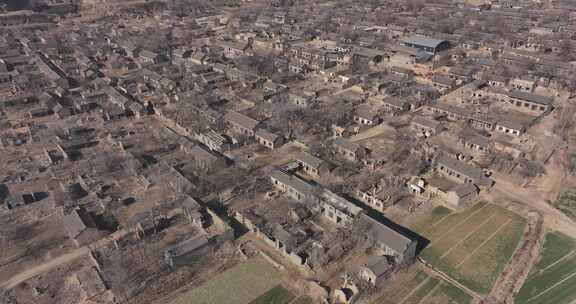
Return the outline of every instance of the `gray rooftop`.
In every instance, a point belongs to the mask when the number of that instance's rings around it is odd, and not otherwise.
[[[444,166],[465,176],[473,180],[475,184],[486,185],[492,184],[491,183],[490,179],[486,177],[481,169],[479,168],[451,157],[443,155],[440,155],[437,159],[437,163]]]
[[[359,220],[361,224],[366,224],[368,228],[367,234],[374,240],[382,243],[399,254],[403,254],[410,245],[411,243],[415,242],[401,233],[390,227],[378,221],[363,213],[359,214]]]
[[[303,180],[295,176],[291,175],[279,170],[275,170],[270,174],[271,178],[278,180],[281,183],[287,186],[304,195],[310,195],[314,193],[315,187],[314,185],[310,184]]]
[[[423,46],[433,48],[435,48],[442,43],[446,41],[445,40],[441,40],[429,37],[418,35],[414,35],[404,39],[403,42],[406,43]]]
[[[274,142],[279,136],[275,134],[263,129],[260,129],[255,132],[255,135],[264,139],[271,142]]]
[[[315,168],[319,168],[324,162],[323,160],[310,154],[306,152],[302,152],[297,155],[296,158],[297,161],[304,163],[311,167]]]
[[[259,122],[247,116],[237,112],[233,111],[228,111],[225,116],[224,119],[228,122],[239,125],[247,129],[254,130],[259,123]]]
[[[553,98],[551,97],[533,94],[531,93],[519,91],[510,91],[508,95],[509,97],[526,101],[543,105],[548,105],[552,104],[553,100]]]
[[[390,270],[392,266],[388,261],[388,259],[384,256],[371,256],[368,260],[365,267],[369,269],[378,277],[384,274],[389,270]]]
[[[350,151],[356,152],[361,146],[347,139],[341,137],[337,137],[339,138],[334,139],[333,144],[343,149]]]
[[[478,192],[478,188],[473,184],[469,183],[462,183],[464,184],[460,184],[451,189],[451,191],[455,192],[458,197],[464,197],[470,194],[471,193]]]
[[[419,115],[415,115],[412,120],[413,123],[427,127],[432,128],[436,128],[441,124],[438,121],[429,119],[425,117]]]
[[[74,210],[69,214],[64,216],[63,221],[65,230],[67,231],[70,238],[75,238],[81,233],[88,228],[93,227],[97,227],[93,219],[88,212],[84,209],[79,208]]]

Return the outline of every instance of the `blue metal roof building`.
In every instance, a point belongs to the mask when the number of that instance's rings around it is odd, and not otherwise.
[[[436,39],[424,36],[414,35],[403,39],[403,45],[413,48],[421,50],[429,54],[434,55],[442,51],[447,50],[450,46],[448,41]]]

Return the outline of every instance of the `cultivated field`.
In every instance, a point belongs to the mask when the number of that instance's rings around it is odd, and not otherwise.
[[[548,233],[546,236],[541,257],[521,289],[515,298],[515,303],[520,304],[569,304],[576,299],[576,240],[559,233]]]
[[[199,287],[188,292],[171,303],[176,304],[246,304],[250,303],[279,284],[281,280],[281,274],[274,268],[263,260],[257,259],[251,259],[228,270],[216,276]],[[281,304],[285,302],[277,302]]]
[[[251,302],[249,304],[287,304],[291,302],[295,297],[295,295],[285,288],[280,285],[278,285],[260,296]]]
[[[554,204],[554,207],[566,214],[566,215],[574,220],[576,220],[576,192],[566,192],[562,194],[561,194],[558,198]]]
[[[473,298],[464,292],[448,283],[436,278],[430,276],[416,266],[405,272],[401,273],[384,285],[383,290],[371,304],[470,304]]]
[[[310,297],[306,296],[302,296],[296,299],[292,302],[289,304],[314,304],[314,302]]]
[[[454,213],[443,207],[437,207],[429,214],[420,218],[409,226],[431,242],[420,255],[424,260],[470,289],[482,294],[487,294],[512,255],[522,235],[526,221],[519,216],[500,207],[484,202],[473,205],[462,212]]]

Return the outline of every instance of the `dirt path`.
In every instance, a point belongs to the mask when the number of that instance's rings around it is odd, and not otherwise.
[[[532,189],[524,189],[510,181],[504,177],[499,177],[497,173],[494,176],[496,183],[489,193],[485,193],[486,198],[495,203],[511,209],[519,209],[521,214],[531,210],[535,211],[544,216],[545,225],[552,230],[556,230],[568,235],[576,235],[576,223],[563,213],[546,202],[539,192]]]
[[[392,128],[383,123],[375,126],[360,133],[355,135],[350,138],[351,141],[356,142],[374,137],[378,136],[382,134],[383,134],[391,129]]]
[[[42,264],[36,266],[23,271],[4,282],[0,284],[0,289],[10,289],[14,287],[20,283],[25,281],[38,275],[44,273],[61,265],[68,263],[84,256],[90,252],[90,249],[87,247],[82,247],[71,252],[60,256]]]
[[[422,259],[417,257],[418,262],[419,262],[424,266],[423,268],[429,275],[433,276],[438,277],[460,289],[477,300],[483,298],[479,294],[473,291],[460,283],[445,273],[437,269]]]
[[[73,261],[80,258],[84,257],[94,249],[99,248],[104,246],[113,240],[121,237],[127,234],[128,232],[120,230],[107,237],[86,246],[81,247],[70,252],[51,259],[41,264],[22,271],[5,281],[0,283],[0,289],[10,289],[27,280],[36,276],[47,272],[59,266]]]

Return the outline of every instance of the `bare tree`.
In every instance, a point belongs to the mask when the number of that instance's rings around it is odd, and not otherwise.
[[[543,165],[539,162],[531,160],[524,159],[520,161],[518,168],[518,174],[523,177],[526,178],[531,178],[539,176],[545,174],[545,169]]]

